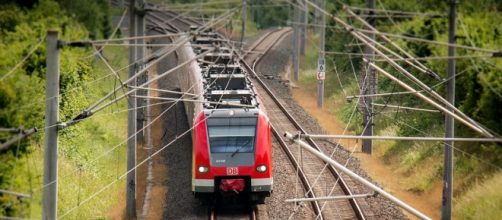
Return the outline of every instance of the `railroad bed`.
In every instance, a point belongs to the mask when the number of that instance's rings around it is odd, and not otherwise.
[[[273,93],[261,79],[262,76],[254,72],[255,66],[259,64],[264,55],[279,41],[285,38],[286,35],[291,32],[291,28],[279,28],[264,35],[243,54],[244,58],[241,63],[252,77],[250,78],[259,97],[262,105],[264,105],[273,127],[274,137],[274,146],[276,150],[278,145],[283,149],[289,159],[290,163],[296,168],[300,168],[300,178],[304,185],[305,197],[315,197],[332,195],[350,195],[351,191],[350,187],[358,187],[349,179],[341,178],[334,169],[312,155],[306,152],[300,155],[298,149],[295,145],[290,145],[283,136],[284,132],[304,131],[289,112],[287,103],[282,99],[276,97]],[[343,199],[334,201],[312,202],[309,206],[313,213],[314,218],[319,219],[375,219],[376,217],[367,204],[364,199],[352,200]],[[159,28],[165,31],[174,32],[183,32],[188,30],[191,25],[199,24],[194,20],[184,19],[183,16],[170,12],[156,12],[150,18],[150,24],[152,29]],[[229,216],[224,215],[218,216],[218,211],[208,211],[209,219],[224,219]],[[247,219],[251,216],[258,216],[254,210],[254,214],[244,213],[237,219]],[[308,139],[311,145],[315,146],[321,151],[323,150],[314,142]],[[275,190],[274,193],[282,193]],[[235,219],[235,216],[230,218]],[[275,207],[279,209],[282,207]]]

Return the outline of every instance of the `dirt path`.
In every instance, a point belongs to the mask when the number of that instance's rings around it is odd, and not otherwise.
[[[360,144],[353,140],[342,140],[341,143],[347,150],[351,151],[355,150],[354,156],[360,159],[362,167],[372,179],[379,183],[385,190],[401,199],[434,219],[440,219],[441,195],[441,184],[435,185],[430,191],[419,194],[411,192],[404,188],[403,177],[393,172],[392,167],[386,165],[377,157],[360,153]],[[316,104],[315,94],[302,91],[301,89],[295,88],[290,90],[296,102],[300,105],[311,115],[317,119],[319,123],[328,133],[335,134],[342,134],[346,125],[329,112],[327,111],[337,107],[335,103],[330,103],[326,102],[324,109],[318,109]],[[403,212],[409,217],[413,219],[407,212]],[[379,147],[377,142],[374,147]],[[345,134],[351,134],[350,131]]]

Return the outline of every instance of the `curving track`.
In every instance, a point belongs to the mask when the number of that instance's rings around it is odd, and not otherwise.
[[[307,196],[313,198],[317,196],[326,196],[333,186],[335,190],[330,195],[352,195],[351,190],[335,169],[329,165],[325,169],[326,164],[316,157],[308,153],[302,154],[300,158],[296,157],[291,146],[286,145],[286,139],[281,135],[287,131],[291,132],[296,131],[306,133],[287,110],[282,100],[278,99],[254,71],[254,67],[259,63],[264,54],[289,33],[291,29],[279,29],[266,34],[253,45],[244,58],[244,64],[250,73],[254,74],[252,81],[262,102],[265,106],[273,127],[273,132],[281,146],[284,150],[295,167],[300,167],[300,177],[306,189],[312,189],[307,191]],[[353,199],[347,200],[339,200],[324,202],[312,202],[312,207],[318,219],[365,219],[362,211],[357,202]],[[309,143],[320,151],[322,151],[316,143],[309,139]]]
[[[284,106],[283,100],[277,98],[255,72],[254,68],[260,61],[263,56],[278,42],[279,42],[292,31],[291,28],[278,28],[266,34],[259,39],[250,48],[245,54],[242,63],[245,68],[254,76],[251,79],[263,105],[265,106],[273,127],[273,132],[276,138],[276,141],[282,148],[295,168],[300,168],[300,178],[305,188],[307,196],[313,198],[320,196],[326,196],[334,185],[335,190],[330,195],[351,195],[351,190],[335,170],[311,154],[305,153],[300,156],[296,155],[297,149],[291,149],[295,146],[288,146],[286,139],[281,135],[288,130],[290,132],[295,131],[306,133]],[[354,199],[323,202],[312,202],[311,205],[317,219],[366,219],[358,204]],[[165,31],[178,32],[188,31],[190,25],[198,24],[197,21],[188,20],[177,14],[169,12],[158,12],[148,13],[150,21],[151,28],[160,28]],[[217,216],[221,213],[213,209],[209,209],[209,219],[256,219],[256,209],[253,209],[249,214],[245,213]],[[322,151],[313,140],[307,140],[313,146]]]
[[[229,211],[229,210],[222,211],[214,208],[210,208],[209,210],[209,214],[208,219],[211,220],[257,220],[258,218],[258,211],[256,207],[253,207],[253,208],[245,210],[241,210],[242,208],[233,209]]]

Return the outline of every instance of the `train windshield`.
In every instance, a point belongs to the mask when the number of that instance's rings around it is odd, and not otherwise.
[[[256,127],[257,118],[209,118],[207,123],[208,125],[208,130],[211,153],[230,153],[234,154],[239,153],[251,153],[254,151]]]

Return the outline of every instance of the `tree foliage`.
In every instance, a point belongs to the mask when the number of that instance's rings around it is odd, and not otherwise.
[[[456,60],[456,106],[469,116],[499,136],[502,132],[502,124],[499,117],[502,113],[502,60],[494,58],[480,58],[475,56],[492,54],[473,50],[458,48],[456,52],[457,56],[469,56],[465,58]],[[377,2],[377,8],[383,10],[418,12],[417,16],[407,18],[399,17],[388,18],[384,12],[378,12],[377,27],[380,31],[434,41],[447,42],[448,38],[448,19],[449,7],[446,1],[425,0],[419,1],[381,0]],[[456,38],[457,44],[482,48],[497,49],[502,45],[502,17],[500,13],[502,4],[501,0],[481,0],[479,1],[459,1],[458,8],[457,33]],[[383,119],[376,110],[377,123],[382,129],[396,121],[397,134],[405,136],[440,136],[444,134],[444,115],[416,112],[397,113],[390,119]],[[460,181],[458,189],[465,189],[470,184],[492,172],[494,168],[484,163],[475,162],[466,154],[458,154],[456,157],[458,173],[467,173],[466,181]],[[359,42],[331,20],[328,25],[339,27],[327,30],[327,50],[349,53],[363,53],[362,47],[348,45]],[[502,148],[501,144],[456,143],[456,148],[492,164],[502,164]],[[359,76],[364,67],[360,56],[350,55],[329,55],[334,62],[339,73],[341,73],[342,83],[346,85],[356,85],[353,76],[353,72]],[[417,57],[447,57],[447,46],[439,45],[391,37],[396,43]],[[391,97],[375,98],[376,102],[423,108],[433,107],[411,95],[400,95]],[[420,80],[444,96],[446,83],[432,78],[401,62],[404,67]],[[421,62],[442,78],[447,79],[447,59],[434,59]],[[405,91],[386,78],[378,76],[378,93]],[[456,136],[468,137],[482,136],[459,122],[456,122]],[[415,85],[411,81],[406,79],[394,68],[384,62],[377,62],[378,65],[410,85]],[[332,3],[328,6],[333,14],[345,15],[339,3]],[[367,7],[365,1],[359,0],[344,0],[347,5],[362,7]],[[343,17],[350,24],[362,29],[362,24],[351,18]],[[410,147],[398,147],[402,150],[401,159],[410,151]],[[420,16],[425,13],[435,14],[440,16]],[[339,88],[334,90],[335,93],[340,92]],[[442,152],[436,151],[437,155]]]
[[[109,21],[108,2],[104,0],[83,1],[50,0],[30,1],[1,1],[0,6],[0,77],[6,76],[0,83],[0,127],[20,127],[29,128],[33,127],[44,128],[45,90],[46,67],[45,36],[48,29],[58,28],[61,40],[78,40],[97,37],[103,37],[109,34]],[[90,61],[82,58],[90,53],[86,49],[61,49],[60,56],[65,58],[60,60],[60,92],[66,94],[60,97],[60,114],[62,120],[67,120],[75,115],[90,103],[84,93],[85,87],[81,87],[83,83],[93,77]],[[18,146],[14,146],[0,153],[0,189],[8,189],[25,188],[26,182],[19,180],[19,175],[14,174],[14,169],[22,165],[20,158],[26,157],[32,150],[34,142],[38,142],[44,136],[36,135],[33,141],[22,141]],[[33,201],[21,199],[10,195],[0,194],[0,216],[28,216],[26,207]],[[29,57],[24,63],[7,76],[5,75],[33,49],[38,43],[42,43]],[[71,134],[63,132],[61,139],[63,143]],[[2,134],[0,142],[10,138]]]

